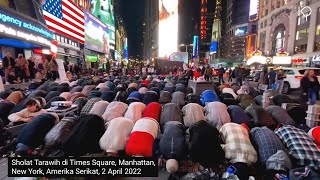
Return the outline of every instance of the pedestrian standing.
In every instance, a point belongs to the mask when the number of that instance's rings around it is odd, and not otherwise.
[[[277,75],[275,71],[274,72],[273,68],[270,68],[268,75],[269,79],[269,88],[274,89],[273,87],[276,81],[276,75]]]
[[[212,79],[212,68],[209,66],[208,66],[205,71],[205,80],[207,81],[211,81]]]
[[[232,74],[233,72],[231,68],[229,68],[228,73],[228,82],[232,82]]]
[[[268,71],[267,67],[264,67],[261,73],[260,74],[259,84],[269,85],[268,84]]]
[[[49,64],[50,74],[51,72],[52,76],[51,78],[54,82],[58,77],[58,64],[56,60],[54,59],[52,59]]]
[[[19,54],[17,59],[16,60],[16,75],[18,74],[20,78],[21,81],[25,80],[28,81],[30,77],[29,64],[29,63],[23,56],[23,54]]]
[[[52,77],[49,66],[50,61],[46,58],[44,64],[43,65],[47,79],[51,79]]]
[[[279,94],[281,94],[283,89],[284,80],[286,77],[286,76],[283,70],[281,69],[279,69],[277,76],[277,81],[276,79],[277,85],[277,89],[279,92]]]
[[[226,83],[224,82],[224,78],[225,68],[224,70],[223,66],[220,66],[219,70],[218,71],[218,77],[220,85],[222,83]]]
[[[239,68],[236,68],[235,72],[236,80],[237,78],[237,82],[241,87],[243,83],[244,70],[241,64]]]
[[[319,87],[320,87],[318,79],[315,75],[314,70],[306,70],[303,77],[300,82],[300,86],[302,89],[302,99],[306,101],[310,100],[309,101],[309,104],[312,105],[316,104],[316,101],[319,100]]]
[[[6,84],[9,84],[9,78],[8,78],[10,73],[14,73],[15,61],[12,57],[12,56],[11,52],[8,51],[5,57],[2,59],[3,65],[5,72],[5,78]]]
[[[28,66],[30,73],[30,78],[33,79],[35,78],[35,62],[34,64],[33,60],[31,56],[28,60],[29,65]]]

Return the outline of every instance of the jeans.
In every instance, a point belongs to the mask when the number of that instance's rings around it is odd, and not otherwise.
[[[220,85],[222,81],[223,84],[224,82],[225,84],[224,79],[223,75],[219,75],[219,81]]]
[[[312,105],[316,104],[317,101],[316,90],[312,89],[309,89],[308,96],[310,103],[310,105]]]

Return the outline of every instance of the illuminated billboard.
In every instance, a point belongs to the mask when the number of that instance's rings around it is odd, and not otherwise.
[[[93,0],[91,1],[92,5],[92,14],[98,18],[104,23],[108,26],[109,31],[110,49],[114,50],[115,48],[115,21],[114,17],[113,6],[111,0]]]
[[[250,0],[250,6],[249,15],[249,19],[252,20],[256,19],[258,14],[258,10],[259,0]]]
[[[218,49],[218,42],[211,42],[210,49],[210,55],[217,53]]]
[[[104,24],[98,19],[93,16],[89,11],[85,10],[84,9],[85,19],[85,48],[95,51],[107,54],[109,54],[109,41],[108,30],[109,32],[108,26]]]
[[[199,41],[199,37],[198,36],[194,36],[193,43],[193,58],[197,58],[198,54]]]
[[[247,32],[247,27],[245,26],[246,27],[242,27],[236,28],[235,32],[235,36],[245,36]]]
[[[177,52],[178,36],[178,0],[159,0],[159,50],[158,48],[159,57],[169,57],[172,53]]]

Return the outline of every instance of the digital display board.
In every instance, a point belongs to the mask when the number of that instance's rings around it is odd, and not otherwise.
[[[124,59],[127,64],[128,61],[128,51],[127,38],[125,38],[124,45]]]
[[[89,11],[85,10],[84,9],[85,17],[85,48],[95,51],[107,54],[109,54],[109,38],[108,34],[109,30],[107,25],[104,24],[92,15]]]
[[[256,52],[257,46],[257,35],[253,34],[252,35],[248,35],[247,40],[246,55],[246,59],[247,59],[251,58],[254,52]]]
[[[178,0],[159,0],[159,50],[158,48],[159,57],[169,57],[172,53],[177,52],[178,36],[178,20],[179,22],[178,15]]]
[[[111,0],[93,0],[91,1],[92,5],[92,14],[99,19],[108,26],[109,32],[110,49],[114,50],[115,48],[115,21],[113,5]]]
[[[218,49],[218,42],[211,42],[210,47],[210,53],[211,55],[217,53]]]
[[[235,32],[235,36],[245,36],[247,32],[247,27],[246,26],[244,27],[236,28]]]
[[[198,54],[199,41],[199,37],[198,36],[194,36],[193,41],[193,58],[197,58]]]

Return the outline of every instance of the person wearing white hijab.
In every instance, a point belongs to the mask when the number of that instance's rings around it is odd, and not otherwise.
[[[60,94],[60,97],[62,97],[66,99],[68,102],[70,100],[71,96],[72,96],[70,92],[64,92]]]
[[[237,99],[238,96],[236,95],[233,89],[229,88],[223,88],[222,91],[222,93],[226,93],[230,94],[235,98],[233,99]]]
[[[142,118],[142,114],[144,110],[146,107],[146,105],[140,102],[134,102],[130,104],[126,112],[124,117],[125,117],[132,120],[134,123],[138,120]]]
[[[114,101],[110,103],[106,109],[106,110],[102,116],[106,123],[112,120],[113,119],[120,117],[124,117],[124,115],[128,107],[128,105],[122,102]]]
[[[106,110],[107,106],[108,108],[109,102],[107,101],[99,101],[95,103],[93,107],[90,111],[89,113],[91,114],[95,114],[101,116],[103,115]]]
[[[141,87],[138,92],[141,94],[145,94],[148,90],[149,89],[145,87]]]

